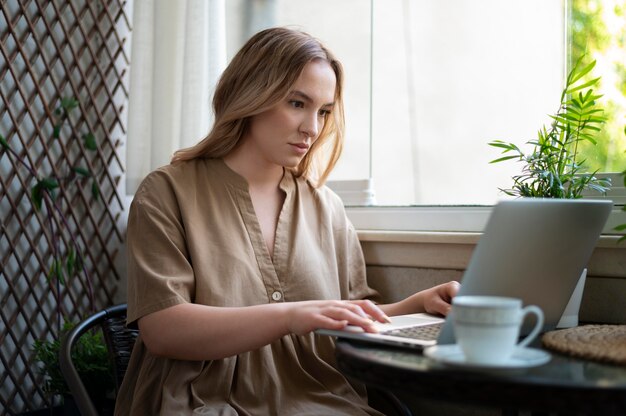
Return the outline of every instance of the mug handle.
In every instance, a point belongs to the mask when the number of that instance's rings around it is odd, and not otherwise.
[[[525,347],[537,337],[541,331],[543,327],[544,320],[544,316],[542,310],[538,307],[534,305],[528,305],[522,309],[522,317],[521,322],[523,323],[527,315],[531,313],[535,314],[537,318],[537,321],[533,330],[521,341],[516,345],[520,347]]]

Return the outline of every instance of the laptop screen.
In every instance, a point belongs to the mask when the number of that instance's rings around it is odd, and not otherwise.
[[[583,271],[586,266],[612,208],[612,200],[583,200],[522,198],[514,200],[500,202],[495,206],[463,277],[459,295],[487,295],[517,297],[523,300],[524,305],[535,304],[543,310],[545,317],[544,331],[553,329],[558,322]],[[449,318],[439,337],[439,343],[454,343]],[[529,321],[522,329],[522,333],[528,332],[533,324]]]

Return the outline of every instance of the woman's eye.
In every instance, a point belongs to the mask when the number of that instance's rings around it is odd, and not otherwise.
[[[324,110],[319,110],[319,113],[318,113],[320,117],[324,117],[324,118],[328,116],[331,112],[330,110],[326,110],[322,109]]]
[[[304,107],[304,103],[301,101],[296,100],[292,100],[288,102],[290,103],[290,105],[295,108],[302,108]]]

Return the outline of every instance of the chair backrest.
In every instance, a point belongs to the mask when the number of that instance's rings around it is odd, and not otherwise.
[[[103,321],[101,325],[103,333],[113,367],[115,377],[116,391],[119,389],[127,369],[135,341],[138,335],[138,330],[126,327],[126,306],[124,303],[122,310],[115,314],[109,314]]]
[[[85,416],[97,416],[98,413],[72,360],[71,355],[72,349],[82,334],[91,329],[99,326],[102,330],[112,364],[116,386],[116,390],[119,389],[128,365],[132,349],[139,331],[125,327],[127,304],[120,304],[98,312],[83,320],[62,339],[59,355],[59,362],[61,370],[81,414]]]

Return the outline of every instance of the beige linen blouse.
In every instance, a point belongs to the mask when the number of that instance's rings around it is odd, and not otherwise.
[[[341,200],[326,187],[314,188],[309,182],[286,171],[280,185],[286,196],[277,224],[273,261],[268,253],[244,178],[235,173],[220,159],[198,159],[157,169],[145,179],[136,194],[129,214],[128,231],[128,323],[133,326],[140,317],[171,306],[188,302],[208,305],[229,307],[319,299],[354,299],[371,298],[377,294],[366,285],[364,260],[356,233],[346,217]],[[153,356],[146,349],[140,334],[132,354],[131,361],[117,399],[116,415],[170,415],[193,414],[222,415],[270,415],[379,414],[368,406],[364,386],[349,382],[334,366],[334,344],[332,338],[311,333],[305,336],[287,335],[260,349],[219,360],[207,361],[184,361]]]

